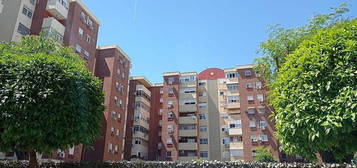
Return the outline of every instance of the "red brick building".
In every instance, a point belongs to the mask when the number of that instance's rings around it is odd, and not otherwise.
[[[93,149],[86,149],[82,157],[82,160],[87,161],[115,161],[122,160],[124,156],[124,151],[125,135],[127,116],[127,107],[129,83],[129,77],[131,65],[131,60],[118,46],[105,46],[97,48],[97,54],[95,75],[103,81],[103,89],[105,96],[105,103],[106,109],[103,114],[102,135],[93,145]]]

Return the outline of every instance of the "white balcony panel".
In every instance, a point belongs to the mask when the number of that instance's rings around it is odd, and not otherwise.
[[[57,18],[57,19],[62,20],[67,19],[68,13],[68,8],[69,4],[67,0],[49,0],[47,4],[46,10]]]
[[[47,17],[49,18],[45,18],[43,23],[42,28],[49,28],[49,27],[55,30],[60,34],[63,36],[65,32],[65,26],[60,23],[59,21],[52,17]]]
[[[242,135],[242,129],[238,128],[230,128],[229,131],[229,135]]]

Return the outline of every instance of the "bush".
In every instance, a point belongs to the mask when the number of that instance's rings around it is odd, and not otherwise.
[[[260,147],[257,149],[256,156],[256,160],[259,162],[275,162],[275,160],[272,153],[265,147]]]
[[[121,162],[117,162],[111,163],[107,162],[95,163],[44,163],[40,165],[40,168],[144,168],[142,167],[149,168],[175,168],[173,167],[182,168],[202,168],[200,167],[209,168],[269,168],[356,168],[357,165],[345,164],[326,164],[302,163],[270,163],[264,162],[266,163],[252,162],[231,162],[210,161],[194,162],[196,161],[188,162],[129,162],[123,161]],[[0,168],[27,168],[29,162],[0,162]]]

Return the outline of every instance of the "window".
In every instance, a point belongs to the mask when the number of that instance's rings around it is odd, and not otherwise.
[[[173,112],[169,112],[168,114],[168,118],[169,120],[174,118],[174,113]]]
[[[264,121],[259,121],[259,127],[261,128],[265,128],[266,126],[266,122]]]
[[[251,70],[246,70],[245,72],[245,76],[248,77],[250,77],[252,73]]]
[[[121,74],[121,70],[119,69],[117,69],[117,74],[120,75]]]
[[[206,82],[202,81],[201,81],[197,84],[200,86],[205,86],[206,84]]]
[[[108,152],[111,153],[113,152],[113,144],[111,143],[109,143],[108,148]]]
[[[111,127],[111,133],[114,134],[115,130],[115,128],[113,127]]]
[[[242,128],[241,125],[241,120],[237,121],[234,121],[230,123],[230,128]]]
[[[229,72],[227,73],[226,74],[226,78],[238,78],[238,72]]]
[[[163,94],[163,88],[160,88],[160,94]]]
[[[250,137],[252,142],[256,142],[257,140],[257,136],[255,135],[251,135],[251,137]]]
[[[259,114],[260,113],[265,113],[266,111],[264,106],[262,106],[258,107]]]
[[[181,76],[180,79],[180,83],[184,83],[196,81],[196,77],[194,76]]]
[[[249,89],[253,88],[253,84],[251,83],[246,83],[246,88]]]
[[[119,136],[119,129],[117,129],[116,132],[116,136]]]
[[[83,37],[83,33],[84,33],[82,28],[79,28],[79,34],[82,38]]]
[[[30,19],[32,19],[33,13],[33,11],[27,7],[25,6],[24,5],[22,12],[22,13]]]
[[[262,89],[262,83],[263,82],[259,81],[257,82],[256,83],[256,88],[258,89]]]
[[[137,139],[136,139],[134,143],[137,144],[141,144],[141,141]]]
[[[238,84],[227,84],[227,89],[231,91],[235,91],[238,90]]]
[[[253,95],[248,95],[247,98],[248,101],[254,101],[254,99]]]
[[[38,0],[30,0],[30,2],[32,5],[36,5],[37,1]]]
[[[248,114],[255,114],[255,108],[253,107],[248,107],[248,111],[247,109]]]
[[[173,101],[168,101],[168,103],[167,104],[169,109],[173,108]]]
[[[88,42],[86,43],[91,43],[92,38],[91,37],[90,35],[87,35],[86,41]]]
[[[179,91],[182,93],[195,93],[196,92],[196,88],[195,87],[192,87],[188,88],[183,88]]]
[[[174,126],[172,125],[168,125],[167,128],[168,133],[170,134],[174,133]]]
[[[83,12],[81,12],[80,20],[86,23],[86,14]]]
[[[196,104],[196,103],[195,99],[189,99],[191,100],[186,100],[180,101],[180,105],[192,105]]]
[[[229,117],[230,116],[226,113],[221,113],[220,116],[222,119],[228,119]]]
[[[118,151],[118,145],[115,145],[115,149],[114,150],[116,154]]]
[[[172,156],[172,152],[171,151],[167,151],[166,153],[166,157],[171,157]]]
[[[208,139],[206,138],[201,138],[200,140],[200,144],[208,144]]]
[[[200,131],[203,132],[207,132],[207,126],[200,126]]]
[[[208,158],[208,152],[206,151],[201,151],[200,153],[200,157],[203,158]]]
[[[81,53],[82,48],[81,47],[79,44],[76,44],[75,50],[77,53]]]
[[[255,128],[256,126],[256,122],[254,121],[250,121],[249,125],[251,128]]]
[[[201,108],[206,108],[207,104],[206,102],[202,102],[198,104],[198,107]]]
[[[20,23],[19,23],[17,32],[21,34],[22,35],[26,35],[30,34],[30,29],[28,28],[24,25]]]
[[[239,102],[239,96],[227,96],[227,102],[230,103],[235,103]]]
[[[230,139],[228,138],[222,138],[222,144],[229,144],[230,143]]]
[[[173,78],[175,77],[169,77],[168,80],[168,84],[172,85],[173,84],[175,79]]]
[[[87,60],[90,58],[90,53],[88,51],[84,50],[84,59]]]
[[[252,150],[252,156],[255,157],[256,155],[256,150]]]
[[[230,156],[233,157],[242,157],[243,155],[243,150],[241,149],[231,149],[230,152]]]
[[[261,135],[260,139],[261,137],[261,141],[267,142],[268,140],[268,136],[266,135]]]
[[[170,137],[166,139],[166,143],[169,144],[173,144],[173,139]]]
[[[228,133],[229,132],[229,128],[226,126],[225,126],[221,128],[222,132]]]
[[[168,88],[168,93],[171,95],[175,94],[174,93],[174,89],[172,88]]]
[[[88,15],[87,20],[87,24],[91,30],[92,28],[93,30],[93,22],[89,17]]]
[[[220,91],[220,96],[224,96],[224,94],[225,96],[224,91]]]
[[[199,114],[199,119],[202,120],[207,120],[207,114]]]
[[[257,96],[257,100],[261,102],[265,101],[264,100],[264,98],[263,94],[258,94]]]

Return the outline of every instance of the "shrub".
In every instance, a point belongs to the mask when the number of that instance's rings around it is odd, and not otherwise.
[[[40,165],[40,168],[144,168],[202,168],[200,167],[209,168],[356,168],[357,165],[345,164],[325,164],[303,163],[280,163],[276,162],[272,163],[262,162],[239,162],[232,161],[228,162],[212,161],[206,161],[194,162],[196,161],[188,162],[131,162],[124,161],[120,162],[116,162],[110,163],[111,162],[89,163],[44,163]],[[0,162],[0,168],[27,168],[29,162]]]

